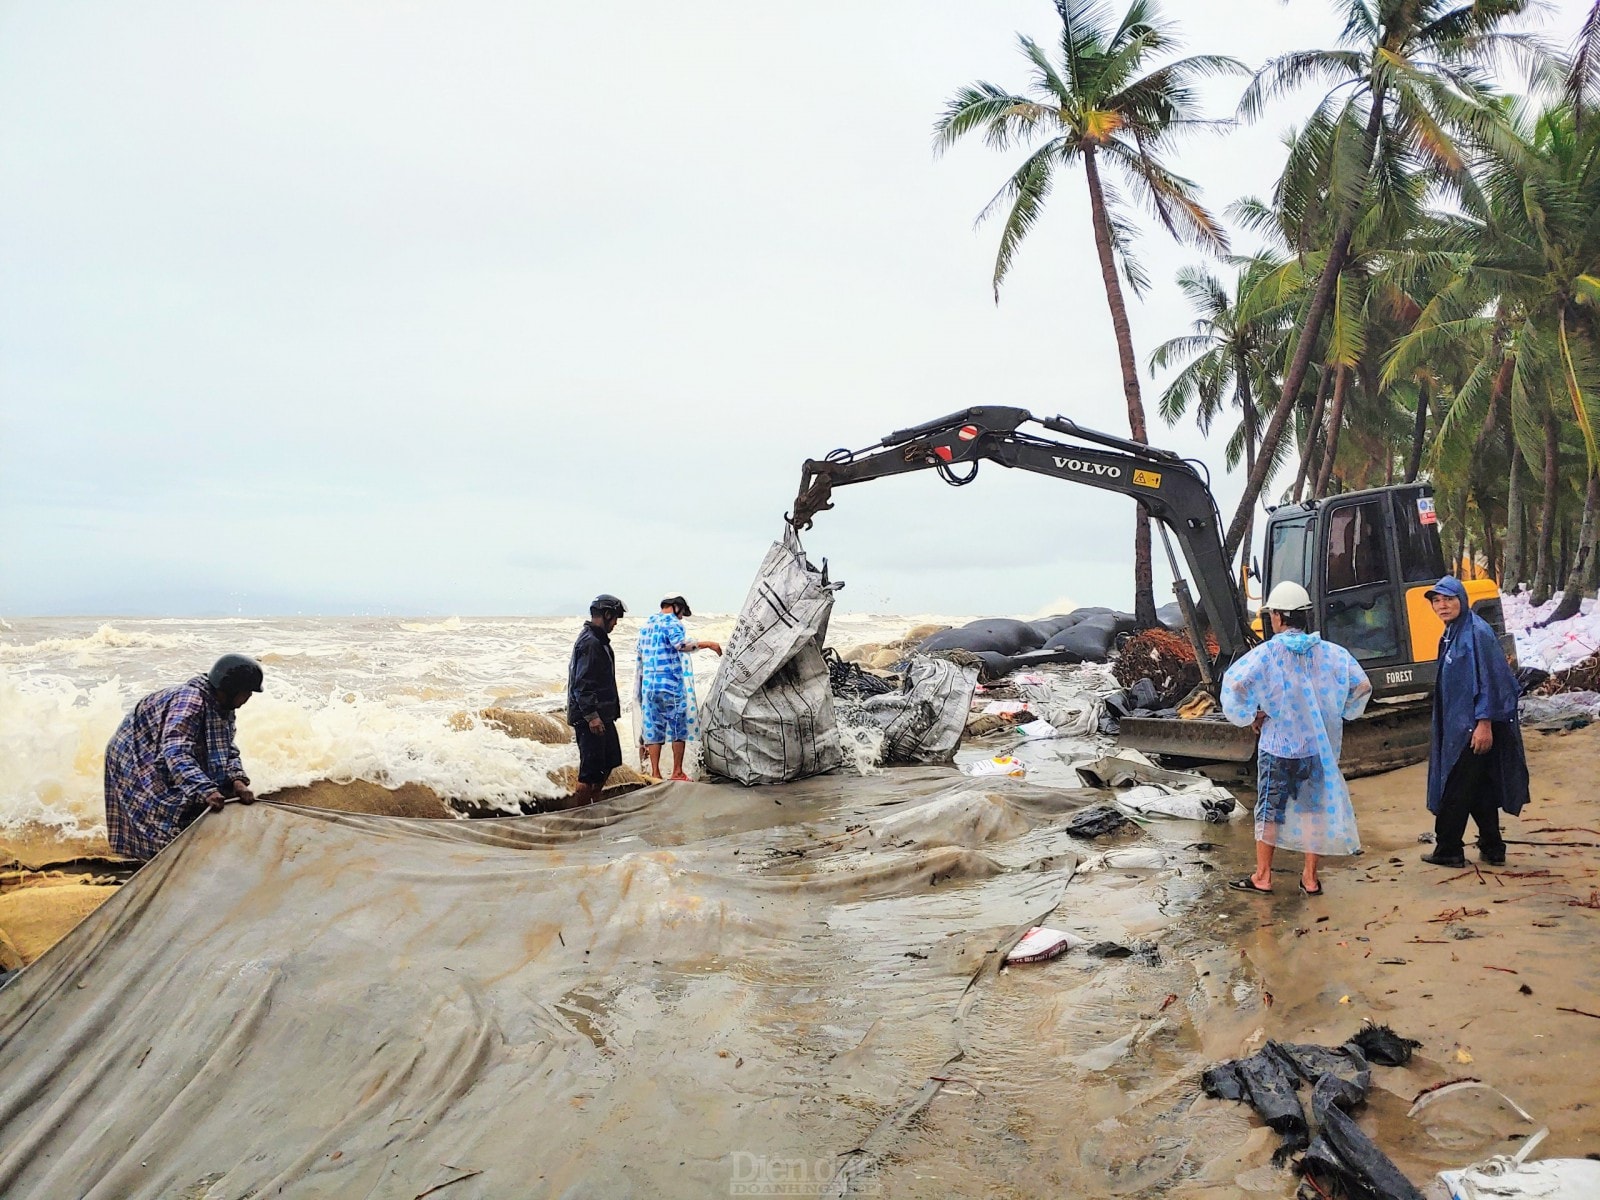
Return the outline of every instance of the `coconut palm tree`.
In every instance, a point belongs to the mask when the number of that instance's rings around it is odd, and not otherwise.
[[[1283,305],[1246,313],[1239,304],[1265,275],[1277,271],[1283,264],[1269,253],[1254,257],[1229,260],[1235,271],[1231,287],[1205,267],[1181,269],[1175,280],[1196,314],[1191,333],[1173,338],[1157,347],[1149,359],[1152,373],[1182,365],[1159,399],[1159,413],[1168,426],[1174,425],[1194,407],[1197,426],[1208,435],[1216,419],[1229,409],[1237,411],[1240,422],[1227,441],[1224,452],[1226,467],[1234,470],[1242,460],[1247,471],[1254,468],[1258,444],[1259,400],[1277,384],[1272,362],[1287,330],[1293,306]]]
[[[1519,455],[1539,477],[1540,509],[1535,547],[1534,596],[1542,601],[1558,583],[1554,538],[1563,489],[1566,431],[1580,444],[1586,479],[1600,464],[1600,329],[1596,322],[1596,302],[1600,300],[1600,122],[1578,123],[1576,110],[1563,106],[1517,120],[1518,146],[1485,162],[1481,191],[1467,196],[1460,212],[1450,218],[1431,260],[1451,268],[1409,335],[1398,341],[1385,373],[1392,377],[1465,345],[1476,345],[1470,368],[1441,421],[1433,459],[1450,474],[1470,472],[1496,422],[1513,431],[1516,453],[1507,467],[1513,486],[1519,482],[1514,459]],[[1583,557],[1596,521],[1585,519],[1577,557]],[[1518,520],[1515,503],[1507,520]]]
[[[1295,407],[1328,313],[1333,306],[1363,211],[1387,180],[1421,169],[1441,183],[1470,189],[1469,154],[1475,141],[1503,145],[1501,110],[1493,101],[1486,68],[1506,51],[1532,65],[1542,52],[1536,39],[1509,30],[1511,21],[1530,8],[1533,0],[1333,0],[1345,23],[1337,48],[1299,51],[1272,60],[1258,73],[1241,101],[1242,116],[1257,117],[1271,99],[1309,83],[1328,86],[1313,118],[1328,129],[1326,199],[1329,237],[1298,244],[1300,252],[1320,251],[1318,274],[1283,381],[1282,394],[1263,432],[1263,449],[1274,450]],[[1250,476],[1224,542],[1230,554],[1239,546],[1265,481],[1265,453]]]
[[[963,87],[951,98],[935,126],[936,147],[942,151],[969,134],[980,134],[994,150],[1027,149],[1026,156],[978,219],[1005,213],[992,281],[996,297],[1023,241],[1037,221],[1060,173],[1081,166],[1088,194],[1093,233],[1119,355],[1130,432],[1136,441],[1147,441],[1146,419],[1124,295],[1117,268],[1137,293],[1148,281],[1132,251],[1135,226],[1124,192],[1143,201],[1173,237],[1219,252],[1227,247],[1222,229],[1196,198],[1195,185],[1172,170],[1163,157],[1178,134],[1209,124],[1200,118],[1196,84],[1205,77],[1244,72],[1237,60],[1218,56],[1196,56],[1151,63],[1176,48],[1175,31],[1153,0],[1134,0],[1120,18],[1101,0],[1056,0],[1063,29],[1052,53],[1026,36],[1019,36],[1020,50],[1029,63],[1029,83],[1020,93],[982,81]],[[1155,624],[1149,519],[1138,510],[1135,551],[1136,617],[1141,627]]]

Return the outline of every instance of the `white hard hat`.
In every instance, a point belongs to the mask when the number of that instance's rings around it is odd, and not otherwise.
[[[1289,612],[1312,608],[1311,598],[1303,586],[1292,581],[1285,580],[1279,582],[1270,592],[1265,603],[1265,608],[1271,611]]]

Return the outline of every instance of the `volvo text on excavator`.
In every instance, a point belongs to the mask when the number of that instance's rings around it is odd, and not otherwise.
[[[805,464],[790,523],[808,529],[817,513],[832,508],[832,492],[841,486],[930,468],[955,486],[970,483],[984,460],[1133,497],[1156,521],[1175,578],[1174,590],[1207,687],[1214,693],[1226,668],[1262,636],[1224,554],[1221,522],[1204,465],[1171,452],[1083,427],[1065,417],[1036,418],[1020,407],[981,406],[893,433],[860,451],[839,450]],[[1377,701],[1346,735],[1344,759],[1347,774],[1371,773],[1422,760],[1427,755],[1428,717],[1441,625],[1422,593],[1446,571],[1431,486],[1412,482],[1268,509],[1261,580],[1267,589],[1283,579],[1301,583],[1313,599],[1313,629],[1350,650],[1367,671]],[[1255,733],[1216,719],[1131,718],[1122,722],[1122,744],[1193,764],[1225,777],[1243,772],[1255,754]],[[1467,582],[1472,605],[1500,635],[1515,665],[1514,648],[1504,630],[1499,591],[1491,579]],[[1061,441],[1021,429],[1029,423],[1061,437]],[[1216,654],[1207,651],[1206,629],[1215,638]]]

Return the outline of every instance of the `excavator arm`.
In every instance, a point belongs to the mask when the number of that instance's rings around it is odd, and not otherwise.
[[[1081,427],[1064,417],[1035,418],[1025,409],[983,405],[889,435],[875,445],[859,451],[838,450],[821,460],[807,460],[790,520],[797,530],[809,528],[818,513],[832,508],[832,491],[837,487],[930,468],[954,486],[971,482],[983,460],[1132,497],[1177,540],[1220,650],[1207,679],[1213,680],[1254,642],[1242,596],[1233,582],[1220,537],[1220,520],[1210,488],[1194,466],[1174,453]],[[1030,421],[1072,441],[1057,441],[1019,430]],[[1179,585],[1179,601],[1187,600],[1187,590]]]

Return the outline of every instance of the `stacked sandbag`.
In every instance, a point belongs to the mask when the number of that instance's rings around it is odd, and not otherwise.
[[[970,622],[964,626],[938,633],[924,641],[918,649],[923,653],[958,649],[976,653],[995,653],[1010,656],[1044,646],[1045,637],[1030,624],[1019,620],[1004,618],[987,618]]]
[[[1072,664],[1082,662],[1105,663],[1115,648],[1116,638],[1137,628],[1133,616],[1103,608],[1086,608],[1029,622],[1006,618],[983,618],[929,637],[919,648],[922,653],[958,649],[977,654],[983,662],[984,681],[1002,678],[1015,670],[1050,664]]]
[[[1045,643],[1044,649],[1066,656],[1055,660],[1065,662],[1106,662],[1115,646],[1117,636],[1135,631],[1137,624],[1132,615],[1105,609],[1080,610],[1083,614],[1077,621],[1063,628]]]

